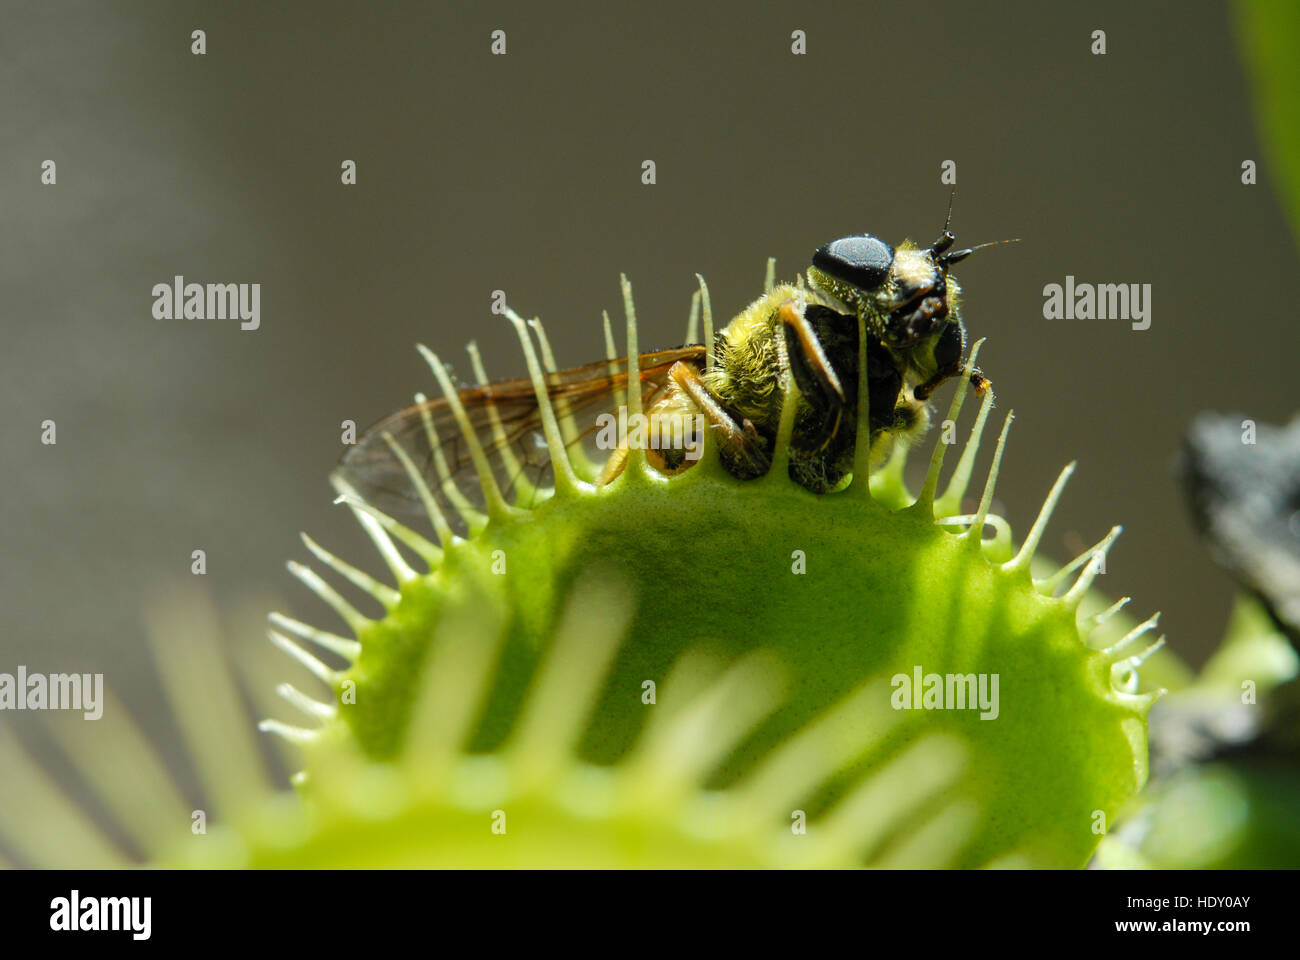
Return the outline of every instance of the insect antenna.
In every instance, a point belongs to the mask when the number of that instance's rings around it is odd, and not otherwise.
[[[955,241],[955,237],[950,230],[953,207],[957,190],[955,184],[950,195],[950,200],[943,231],[939,239],[930,246],[929,251],[932,257],[937,257],[949,249]]]
[[[962,260],[978,250],[999,245],[1021,242],[1019,237],[1004,240],[987,242],[972,247],[946,253],[938,257],[936,262],[945,267],[949,266]],[[931,253],[935,252],[935,248],[931,248]],[[950,245],[950,241],[944,248]]]

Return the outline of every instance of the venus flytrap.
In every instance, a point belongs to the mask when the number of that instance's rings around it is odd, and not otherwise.
[[[467,539],[444,539],[442,550],[360,501],[349,499],[385,558],[396,555],[400,541],[430,563],[425,576],[397,568],[403,597],[384,620],[365,623],[357,633],[362,652],[347,675],[357,682],[357,704],[340,714],[364,755],[399,762],[410,754],[405,732],[421,688],[417,668],[437,641],[446,598],[469,590],[497,611],[506,632],[501,664],[483,716],[467,735],[472,751],[496,752],[508,742],[565,603],[582,574],[594,566],[619,575],[634,603],[628,628],[576,743],[581,761],[616,767],[634,750],[649,716],[638,695],[646,678],[661,680],[672,664],[702,645],[729,661],[760,649],[777,658],[791,677],[791,695],[741,739],[720,752],[706,786],[720,790],[742,781],[794,734],[864,681],[924,669],[927,673],[1000,676],[1002,706],[996,722],[938,711],[909,716],[871,750],[837,768],[834,785],[800,798],[809,810],[830,811],[854,785],[869,781],[916,736],[935,733],[955,738],[971,761],[964,775],[945,786],[946,799],[980,815],[956,862],[977,865],[1010,856],[1035,865],[1082,865],[1102,833],[1097,829],[1145,778],[1144,716],[1155,694],[1136,694],[1137,667],[1156,648],[1141,641],[1147,624],[1103,651],[1089,650],[1076,623],[1077,610],[1119,528],[1071,563],[1035,581],[1029,564],[1074,465],[1064,469],[1025,541],[1014,550],[1009,525],[989,512],[1011,420],[1006,418],[975,515],[958,515],[993,399],[987,394],[957,469],[940,497],[938,491],[946,444],[936,444],[921,492],[912,496],[903,481],[904,447],[863,482],[819,497],[786,479],[791,418],[783,417],[771,471],[758,480],[738,481],[723,469],[713,442],[691,470],[663,477],[633,448],[623,473],[605,487],[591,485],[592,464],[569,461],[564,411],[551,407],[544,377],[555,365],[538,322],[545,370],[521,317],[508,313],[528,362],[556,480],[553,489],[529,489],[508,503],[463,410],[455,412],[478,469],[487,515]],[[630,288],[623,280],[630,356],[637,358],[637,330]],[[454,410],[457,397],[437,356],[423,351]],[[493,555],[509,558],[505,577],[488,573]],[[796,549],[806,557],[806,572],[792,573],[790,557]],[[414,488],[423,481],[409,457],[402,458]],[[948,419],[958,420],[965,391],[957,392]],[[435,529],[448,527],[433,505],[429,520]],[[630,413],[641,413],[639,391],[630,391]],[[858,471],[870,471],[863,449]]]
[[[947,444],[936,443],[920,492],[904,482],[905,445],[876,467],[860,442],[852,479],[834,492],[816,495],[788,479],[791,403],[783,412],[771,469],[759,479],[738,480],[724,468],[712,437],[695,465],[674,476],[661,475],[635,447],[611,483],[592,483],[603,465],[565,448],[574,435],[572,411],[548,400],[547,379],[556,369],[542,326],[510,313],[536,393],[555,483],[544,486],[521,476],[504,491],[483,446],[504,427],[496,415],[472,424],[439,357],[421,346],[474,463],[481,507],[462,491],[428,417],[429,463],[422,469],[393,435],[384,440],[426,513],[432,539],[367,501],[342,473],[332,478],[337,492],[374,543],[393,577],[385,585],[303,536],[316,561],[377,603],[383,615],[370,618],[311,568],[292,563],[290,571],[340,617],[351,637],[273,613],[270,636],[329,692],[322,697],[283,683],[278,692],[303,720],[263,722],[301,757],[297,794],[271,795],[249,749],[225,751],[200,734],[190,738],[198,763],[233,769],[217,826],[202,840],[189,836],[187,811],[170,808],[157,822],[174,824],[145,849],[150,862],[258,866],[1083,866],[1120,808],[1146,781],[1146,714],[1158,692],[1137,692],[1137,668],[1151,652],[1148,621],[1115,638],[1116,610],[1098,611],[1087,592],[1119,529],[1064,567],[1044,572],[1036,551],[1073,466],[1063,469],[1027,536],[1017,545],[1006,521],[990,512],[1012,418],[1006,417],[975,514],[960,514],[994,398],[986,393],[956,470],[939,492]],[[998,677],[998,711],[964,710],[915,690],[918,709],[895,710],[896,677]],[[637,330],[630,286],[623,280],[631,382],[636,382]],[[27,792],[0,814],[5,829],[49,798]],[[703,279],[691,318],[712,331],[711,306]],[[957,423],[966,391],[964,378],[947,417]],[[167,680],[177,690],[204,680],[174,673]],[[312,645],[347,663],[337,670],[310,651]],[[477,380],[488,380],[476,352],[470,351]],[[630,390],[629,412],[641,412],[640,391]],[[606,317],[607,357],[616,357]]]

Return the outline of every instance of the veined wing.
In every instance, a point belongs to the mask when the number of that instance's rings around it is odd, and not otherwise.
[[[372,506],[409,525],[422,521],[421,530],[429,525],[421,497],[408,472],[387,438],[400,446],[424,480],[455,532],[466,533],[460,510],[465,506],[482,511],[485,501],[470,449],[446,397],[440,397],[407,407],[375,423],[342,457],[336,472]],[[524,506],[554,482],[535,390],[530,378],[519,378],[458,391],[460,402],[506,500]],[[594,449],[598,415],[614,411],[626,400],[629,371],[626,357],[546,374],[546,387],[571,456],[581,462],[580,444],[589,462],[601,465],[610,452]],[[639,366],[643,402],[664,386],[668,370],[679,360],[702,367],[706,348],[697,345],[641,354]]]

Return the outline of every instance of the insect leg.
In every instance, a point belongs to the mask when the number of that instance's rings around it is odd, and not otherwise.
[[[613,481],[624,471],[628,457],[628,448],[625,441],[615,450],[611,452],[599,476],[595,482],[595,486],[603,486]]]
[[[965,332],[960,322],[950,322],[941,333],[933,354],[937,369],[926,381],[915,388],[913,393],[916,400],[925,401],[944,382],[961,374],[964,368]],[[990,383],[977,368],[970,373],[970,382],[975,389],[976,395],[981,396],[988,390]]]
[[[822,423],[808,445],[816,449],[824,449],[838,430],[845,401],[844,393],[837,374],[829,362],[815,331],[805,315],[806,306],[792,298],[782,302],[778,311],[783,328],[790,370],[803,396],[816,409],[825,415]]]
[[[927,400],[934,391],[946,381],[962,374],[964,365],[959,363],[955,365],[942,368],[933,375],[930,379],[916,387],[913,392],[915,399],[922,401]],[[982,373],[979,369],[972,369],[969,380],[977,396],[982,396],[991,387],[991,382]]]
[[[763,447],[763,441],[753,424],[747,419],[739,423],[721,404],[705,384],[698,369],[690,364],[678,360],[669,370],[669,378],[685,392],[706,417],[721,433],[723,449],[743,474],[743,478],[752,478],[765,474],[770,466],[770,460]]]

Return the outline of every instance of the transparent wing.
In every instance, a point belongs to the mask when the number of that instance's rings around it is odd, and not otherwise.
[[[409,406],[375,423],[342,457],[336,472],[372,506],[424,532],[430,525],[420,494],[392,443],[400,447],[427,485],[453,531],[465,535],[464,510],[484,511],[485,499],[470,448],[448,400],[444,397]],[[457,395],[506,501],[527,507],[553,485],[553,473],[533,384],[527,377],[461,390]],[[611,452],[596,450],[597,417],[626,401],[628,362],[624,359],[602,361],[546,375],[547,389],[576,468],[590,462],[598,469]],[[639,366],[642,394],[646,403],[664,385],[668,371],[678,360],[703,366],[705,350],[701,345],[641,354]]]

